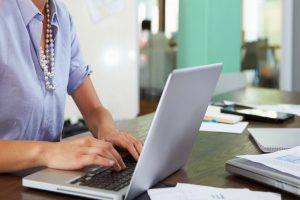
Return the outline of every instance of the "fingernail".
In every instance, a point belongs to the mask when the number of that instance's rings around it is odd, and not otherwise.
[[[114,161],[110,160],[109,163],[110,165],[114,165]]]
[[[122,170],[124,168],[119,164],[118,166],[119,170]]]

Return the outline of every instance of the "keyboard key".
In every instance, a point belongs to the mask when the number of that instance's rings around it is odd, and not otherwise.
[[[118,191],[125,187],[129,185],[132,176],[135,168],[136,162],[131,156],[128,156],[123,159],[127,167],[123,170],[119,172],[114,171],[112,168],[100,168],[91,173],[90,173],[71,182],[71,184],[80,183],[80,185],[90,187],[109,190]]]

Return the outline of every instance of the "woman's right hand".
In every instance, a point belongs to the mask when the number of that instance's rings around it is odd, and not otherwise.
[[[49,145],[46,152],[45,158],[45,162],[47,167],[51,168],[67,170],[76,170],[91,165],[108,166],[112,166],[116,171],[120,171],[126,167],[120,155],[116,150],[111,143],[91,137],[86,137],[78,139],[53,143],[48,143]]]

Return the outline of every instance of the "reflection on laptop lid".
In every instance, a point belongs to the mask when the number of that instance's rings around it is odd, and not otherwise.
[[[84,185],[79,181],[82,177],[89,180],[94,176],[99,176],[98,174],[88,177],[88,173],[81,171],[67,171],[51,169],[46,169],[23,178],[23,185],[27,187],[63,193],[92,198],[103,199],[125,199],[133,199],[140,194],[184,166],[192,149],[192,145],[198,133],[199,128],[219,77],[222,68],[222,64],[210,65],[184,69],[174,70],[170,75],[166,84],[157,109],[151,124],[140,159],[137,163],[131,179],[127,182],[129,186],[112,189],[100,187],[104,180],[99,179],[97,184],[88,184]],[[112,178],[106,178],[115,172],[109,171],[105,176],[107,181],[113,183]],[[100,173],[108,169],[97,168],[92,171],[96,174],[95,170]]]

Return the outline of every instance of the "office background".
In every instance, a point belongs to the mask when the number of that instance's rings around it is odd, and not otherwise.
[[[224,1],[212,0],[137,0],[133,1],[123,0],[108,1],[94,0],[78,0],[76,4],[69,0],[64,0],[75,19],[79,37],[86,62],[92,65],[94,72],[93,79],[104,104],[111,110],[115,119],[128,119],[154,110],[155,106],[148,111],[141,110],[141,105],[147,105],[158,100],[168,75],[173,69],[220,62],[224,63],[223,74],[243,73],[247,80],[247,85],[280,89],[290,91],[300,91],[300,82],[298,78],[300,61],[297,55],[299,51],[299,27],[298,22],[300,5],[299,1],[293,0],[228,0]],[[81,117],[75,106],[68,100],[66,117]],[[97,11],[102,17],[97,20]],[[91,5],[96,5],[95,9],[91,9]]]
[[[145,139],[147,132],[152,120],[153,114],[135,117],[155,111],[159,99],[168,74],[174,69],[208,64],[218,62],[224,62],[224,69],[212,101],[230,100],[252,105],[269,104],[299,104],[300,98],[300,76],[300,26],[298,22],[300,18],[300,0],[294,0],[75,0],[62,0],[67,6],[74,18],[86,63],[91,64],[94,72],[92,76],[96,88],[104,104],[112,113],[115,120],[133,119],[116,123],[119,129],[135,134],[138,138]],[[169,183],[184,182],[195,184],[229,188],[238,187],[248,188],[254,190],[279,192],[285,200],[297,199],[298,197],[249,180],[230,175],[225,171],[224,163],[238,154],[254,154],[261,153],[250,138],[248,132],[241,135],[200,132],[189,161],[185,168],[169,178]],[[0,195],[0,199],[74,199],[74,197],[32,190],[21,187],[21,178],[8,174],[2,174],[0,184],[4,189]],[[300,119],[296,115],[295,120],[281,124],[272,124],[257,122],[251,122],[249,128],[263,127],[298,128]],[[81,115],[69,97],[66,107],[66,119],[71,118],[71,123],[76,123]]]

